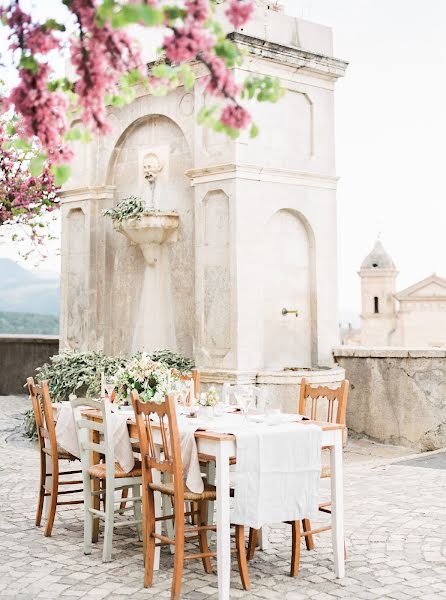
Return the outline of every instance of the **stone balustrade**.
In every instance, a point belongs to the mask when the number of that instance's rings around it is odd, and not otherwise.
[[[347,423],[350,431],[366,435],[380,442],[409,446],[420,451],[434,450],[446,446],[446,349],[418,349],[345,347],[334,348],[334,356],[337,363],[344,368],[351,385],[347,413]]]
[[[36,368],[48,361],[50,356],[58,353],[59,349],[59,338],[55,336],[42,335],[38,334],[34,335],[10,335],[2,334],[0,337],[0,396],[19,394],[25,394],[24,385],[28,376],[34,376]]]

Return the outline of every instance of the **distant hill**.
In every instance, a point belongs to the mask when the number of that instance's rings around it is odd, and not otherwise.
[[[0,312],[0,334],[34,334],[57,335],[59,330],[59,321],[58,317],[54,315],[50,315],[16,312]]]
[[[59,312],[60,294],[60,284],[58,275],[42,275],[22,267],[10,259],[0,258],[0,311],[7,312],[36,314],[57,316]],[[30,333],[38,333],[36,330]]]

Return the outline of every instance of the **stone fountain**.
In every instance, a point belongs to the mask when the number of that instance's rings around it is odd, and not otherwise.
[[[131,104],[109,109],[114,132],[86,147],[79,145],[70,186],[62,195],[63,226],[61,348],[101,349],[110,354],[128,354],[135,349],[167,346],[193,358],[200,371],[203,386],[237,382],[267,387],[285,408],[295,409],[299,383],[303,375],[313,382],[335,383],[345,375],[334,363],[332,348],[338,344],[336,171],[334,157],[334,86],[346,70],[347,62],[333,57],[332,34],[330,28],[286,15],[278,3],[256,0],[256,12],[249,24],[237,32],[224,20],[225,2],[216,7],[229,35],[249,57],[241,68],[234,67],[237,82],[247,76],[276,76],[287,92],[278,104],[250,103],[249,108],[260,132],[254,140],[244,134],[235,140],[197,125],[197,113],[211,102],[198,81],[206,74],[199,64],[192,64],[198,83],[192,91],[179,85],[164,97],[153,96],[141,88]],[[131,243],[116,235],[101,212],[129,194],[140,195],[143,188],[147,211],[139,221],[129,221],[118,229]],[[150,35],[141,41],[150,45]]]
[[[143,215],[139,218],[134,218],[114,223],[115,229],[127,237],[133,245],[139,246],[144,257],[146,265],[144,271],[138,312],[135,324],[131,351],[146,350],[157,348],[176,348],[175,330],[173,323],[174,318],[171,297],[169,270],[169,261],[164,245],[176,242],[178,237],[179,214],[174,212],[160,210],[157,200],[157,179],[163,169],[163,164],[159,156],[152,151],[146,154],[143,159],[143,170],[144,180],[147,184],[143,188],[144,210]]]

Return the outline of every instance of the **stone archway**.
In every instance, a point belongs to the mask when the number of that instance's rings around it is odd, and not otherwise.
[[[273,214],[268,221],[264,230],[264,237],[263,318],[263,356],[265,369],[281,369],[285,367],[306,368],[313,366],[313,359],[316,354],[315,342],[316,338],[314,277],[313,238],[312,231],[301,215],[294,210],[282,209]],[[298,317],[294,313],[282,314],[282,308],[291,311],[298,310]]]

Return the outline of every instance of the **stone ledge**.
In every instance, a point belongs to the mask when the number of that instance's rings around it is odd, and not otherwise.
[[[59,336],[46,335],[34,334],[0,334],[0,344],[14,343],[37,344],[47,344],[52,342],[57,343],[59,342]]]
[[[318,53],[305,50],[301,48],[291,47],[238,32],[229,33],[229,38],[233,40],[243,48],[247,50],[248,54],[260,57],[266,59],[280,62],[282,64],[315,73],[332,79],[336,79],[343,76],[348,66],[348,62],[340,59]]]
[[[405,348],[395,347],[377,348],[354,346],[342,346],[333,348],[333,354],[335,358],[340,357],[371,358],[446,358],[446,349],[426,348]]]

